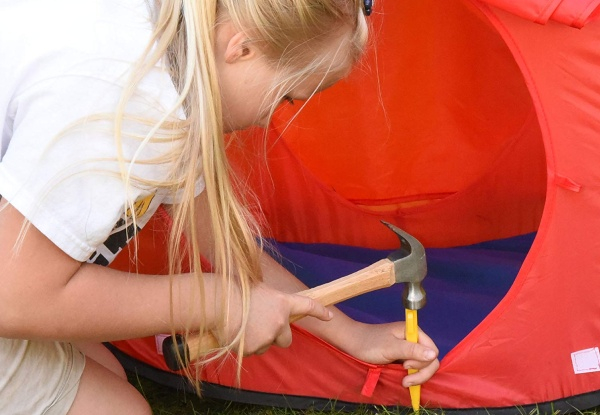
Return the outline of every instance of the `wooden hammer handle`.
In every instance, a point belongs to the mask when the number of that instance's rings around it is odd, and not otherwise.
[[[325,306],[329,306],[365,293],[388,287],[395,283],[394,264],[388,259],[383,259],[359,271],[313,288],[299,292],[298,294],[312,298]],[[219,347],[219,342],[211,333],[207,333],[202,336],[196,335],[188,336],[187,341],[180,335],[176,339],[168,338],[163,342],[163,354],[170,370],[178,370],[182,368],[176,356],[178,352],[184,356],[181,352],[187,348],[188,362],[184,362],[185,365],[198,359],[212,350]],[[290,316],[290,323],[301,319],[305,315]]]

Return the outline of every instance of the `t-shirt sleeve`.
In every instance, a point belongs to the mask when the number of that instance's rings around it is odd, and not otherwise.
[[[164,197],[152,184],[165,179],[170,172],[169,164],[157,161],[167,153],[174,150],[177,144],[164,137],[159,140],[144,141],[154,122],[164,116],[174,106],[176,94],[166,69],[156,66],[143,80],[126,106],[126,118],[122,127],[122,156],[126,161],[137,160],[124,165],[132,177],[142,179],[124,183],[113,131],[115,125],[109,114],[114,113],[128,79],[132,61],[143,50],[141,42],[132,52],[129,59],[114,55],[109,49],[101,47],[91,51],[67,47],[54,53],[51,58],[43,57],[29,66],[24,81],[12,100],[9,112],[11,135],[10,142],[0,162],[0,193],[38,229],[67,254],[79,261],[88,260],[124,219],[131,216],[126,200],[134,207],[143,206],[139,220],[145,222]],[[201,192],[203,185],[200,179],[197,190]]]

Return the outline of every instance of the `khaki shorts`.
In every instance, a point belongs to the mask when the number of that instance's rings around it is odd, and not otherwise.
[[[73,403],[85,364],[85,356],[71,344],[55,342],[43,342],[0,338],[0,415],[65,415]]]

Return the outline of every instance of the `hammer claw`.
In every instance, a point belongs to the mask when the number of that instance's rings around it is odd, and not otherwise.
[[[401,245],[400,249],[393,252],[387,258],[394,263],[394,267],[396,282],[400,282],[405,283],[403,298],[404,305],[406,309],[415,310],[421,309],[426,303],[426,296],[421,284],[427,273],[426,255],[424,247],[416,238],[397,227],[387,222],[381,221],[399,237]]]

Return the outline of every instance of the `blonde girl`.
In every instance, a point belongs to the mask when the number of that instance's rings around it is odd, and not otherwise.
[[[0,134],[0,414],[148,414],[152,412],[140,394],[128,384],[122,368],[100,342],[170,332],[213,331],[224,348],[241,356],[265,352],[272,345],[287,347],[292,341],[288,317],[298,314],[309,315],[299,323],[341,349],[370,363],[385,363],[401,359],[420,372],[403,378],[404,386],[425,382],[438,369],[437,348],[424,333],[416,346],[405,341],[403,322],[369,326],[352,320],[334,308],[327,309],[312,300],[293,294],[305,287],[262,251],[259,229],[245,204],[238,200],[225,155],[226,134],[254,125],[265,126],[275,108],[292,100],[305,100],[344,77],[362,54],[368,33],[362,0],[22,0],[0,1]],[[174,227],[170,246],[171,278],[116,271],[105,267],[162,204],[170,207]],[[200,254],[210,259],[215,272],[201,273]],[[190,272],[182,273],[183,258],[189,258]],[[185,234],[185,247],[178,243]]]

